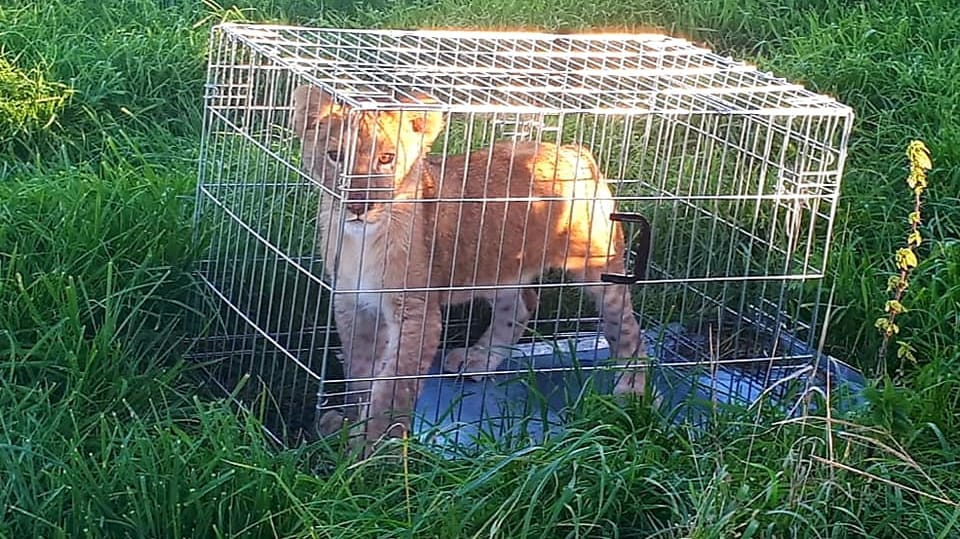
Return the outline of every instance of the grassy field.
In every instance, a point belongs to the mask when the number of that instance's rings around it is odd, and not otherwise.
[[[778,0],[594,0],[502,0],[244,1],[233,4],[185,0],[5,1],[0,6],[0,537],[691,537],[695,538],[758,537],[960,537],[960,127],[960,6],[951,0]],[[491,450],[471,460],[448,462],[411,443],[401,457],[379,456],[356,466],[332,459],[333,450],[321,444],[278,450],[265,440],[255,419],[238,415],[225,401],[201,399],[179,345],[191,289],[191,219],[208,29],[221,20],[280,21],[316,25],[402,27],[650,28],[692,38],[843,100],[857,111],[832,266],[837,289],[828,350],[870,372],[876,372],[879,337],[872,324],[883,310],[894,251],[905,241],[910,203],[903,152],[911,138],[924,139],[934,155],[918,268],[907,291],[900,338],[914,345],[918,359],[896,383],[882,377],[871,387],[869,409],[831,424],[815,417],[788,423],[736,409],[704,433],[676,426],[642,408],[620,410],[601,400],[586,402],[566,436],[520,453]]]

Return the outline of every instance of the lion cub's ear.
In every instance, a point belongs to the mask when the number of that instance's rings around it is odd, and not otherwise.
[[[330,113],[333,103],[333,98],[323,90],[311,85],[301,85],[294,90],[292,99],[293,111],[291,119],[291,126],[298,137],[303,138],[306,131],[316,128],[319,121]]]
[[[417,134],[422,135],[424,147],[429,147],[443,130],[445,123],[444,114],[439,111],[403,111],[403,120],[407,122],[413,132]],[[413,93],[414,99],[402,99],[406,102],[421,104],[431,104],[439,102],[425,93]]]

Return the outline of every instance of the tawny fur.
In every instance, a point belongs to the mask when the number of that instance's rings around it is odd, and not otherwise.
[[[495,369],[522,335],[539,299],[531,288],[507,288],[532,282],[548,269],[565,269],[569,277],[584,282],[602,314],[604,333],[616,358],[638,359],[646,355],[627,285],[600,284],[601,272],[623,273],[624,239],[619,224],[608,219],[614,208],[614,199],[590,151],[578,146],[530,142],[504,141],[468,155],[447,155],[441,165],[424,157],[445,125],[441,112],[404,111],[352,112],[316,87],[302,86],[294,90],[292,126],[302,141],[303,167],[335,193],[343,186],[342,174],[350,174],[344,202],[323,195],[320,210],[320,234],[326,271],[338,290],[356,290],[357,294],[334,293],[334,313],[354,405],[351,419],[366,420],[366,440],[399,435],[409,426],[411,412],[421,388],[422,378],[394,379],[424,375],[433,362],[441,336],[441,306],[483,298],[491,303],[493,316],[490,325],[474,346],[452,350],[443,361],[445,370],[477,376]],[[643,370],[621,377],[616,391],[644,393]],[[491,286],[505,287],[487,290],[428,291],[424,288]],[[320,422],[327,430],[338,423],[325,415]],[[352,169],[341,170],[352,149]],[[357,140],[353,149],[346,146],[348,140]],[[381,289],[404,290],[384,293]]]

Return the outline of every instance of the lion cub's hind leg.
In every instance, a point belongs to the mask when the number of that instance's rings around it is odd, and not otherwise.
[[[536,291],[528,288],[522,289],[503,289],[486,291],[481,295],[490,302],[492,311],[491,322],[477,342],[468,348],[455,348],[444,359],[444,369],[448,372],[461,372],[478,381],[485,377],[484,373],[495,371],[505,358],[509,357],[513,347],[523,335],[527,328],[527,324],[537,308],[538,298]]]
[[[646,347],[639,324],[634,314],[629,286],[620,284],[600,284],[600,274],[608,270],[600,267],[588,267],[584,273],[578,276],[586,283],[586,292],[593,298],[601,319],[604,336],[610,348],[611,357],[626,369],[617,371],[618,381],[613,392],[619,394],[629,393],[643,395],[646,387],[646,379],[644,366],[646,355]],[[609,270],[614,272],[623,271],[621,266]]]

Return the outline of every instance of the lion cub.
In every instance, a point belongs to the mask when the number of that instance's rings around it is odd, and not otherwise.
[[[492,322],[473,346],[451,350],[444,360],[444,370],[478,376],[494,371],[523,333],[539,301],[536,292],[525,286],[549,269],[564,269],[571,278],[584,282],[602,314],[604,333],[616,358],[636,359],[646,355],[627,285],[600,284],[600,272],[623,273],[624,240],[619,224],[608,219],[614,208],[613,197],[590,152],[580,147],[533,142],[504,141],[468,155],[447,156],[442,163],[433,163],[424,156],[445,126],[442,113],[434,111],[353,111],[316,86],[301,86],[294,91],[292,126],[302,143],[303,168],[314,178],[344,198],[322,196],[319,222],[324,265],[338,292],[333,294],[336,327],[343,346],[344,367],[354,410],[349,418],[366,420],[366,438],[370,443],[385,435],[398,436],[407,429],[424,378],[434,359],[441,339],[441,305],[463,303],[480,296],[492,304]],[[644,393],[643,370],[621,376],[616,391]],[[328,412],[320,421],[321,431],[339,427],[340,414]]]

